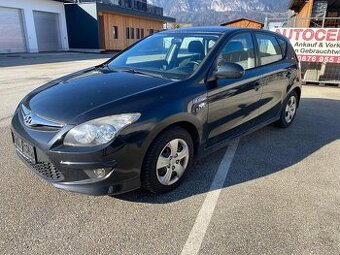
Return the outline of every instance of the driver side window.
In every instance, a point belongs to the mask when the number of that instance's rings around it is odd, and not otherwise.
[[[219,56],[217,58],[217,67],[222,65],[228,62],[236,63],[242,66],[246,70],[250,69],[255,67],[255,61],[254,46],[251,34],[249,33],[243,33],[237,35],[230,40],[223,49]]]

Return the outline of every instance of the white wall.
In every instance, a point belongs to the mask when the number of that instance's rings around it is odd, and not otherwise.
[[[16,8],[22,10],[23,24],[25,33],[27,49],[30,53],[38,52],[38,47],[36,33],[34,24],[33,11],[41,11],[46,12],[57,13],[59,18],[59,25],[60,31],[59,31],[62,50],[68,50],[69,48],[67,32],[64,4],[65,3],[49,0],[0,0],[0,6],[3,7]]]

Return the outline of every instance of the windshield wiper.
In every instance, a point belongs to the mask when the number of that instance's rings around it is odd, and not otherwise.
[[[134,68],[118,69],[120,68],[116,69],[116,70],[124,72],[126,72],[134,74],[138,74],[145,75],[158,78],[164,78],[161,74],[157,74],[152,72],[148,72],[143,70],[133,69]]]

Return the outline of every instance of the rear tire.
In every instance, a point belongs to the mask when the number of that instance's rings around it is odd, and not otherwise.
[[[193,162],[194,152],[194,147],[192,137],[185,129],[178,127],[172,127],[163,132],[154,140],[145,157],[141,173],[141,178],[142,186],[149,191],[158,194],[170,191],[176,188],[181,182],[185,174],[191,166]]]
[[[282,108],[280,118],[275,124],[277,127],[286,128],[290,126],[293,122],[295,118],[297,110],[298,105],[298,101],[299,99],[297,93],[294,91],[292,91],[288,96],[285,101]]]

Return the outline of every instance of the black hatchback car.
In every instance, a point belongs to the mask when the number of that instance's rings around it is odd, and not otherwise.
[[[253,131],[274,122],[280,127],[288,127],[293,121],[299,104],[301,92],[299,63],[292,47],[285,37],[268,31],[219,27],[199,27],[160,32],[144,39],[118,54],[104,64],[75,73],[50,82],[28,94],[19,104],[12,121],[12,133],[18,156],[40,176],[58,188],[94,195],[117,194],[143,187],[155,194],[172,190],[179,184],[195,159],[210,151],[227,144],[230,139]]]

